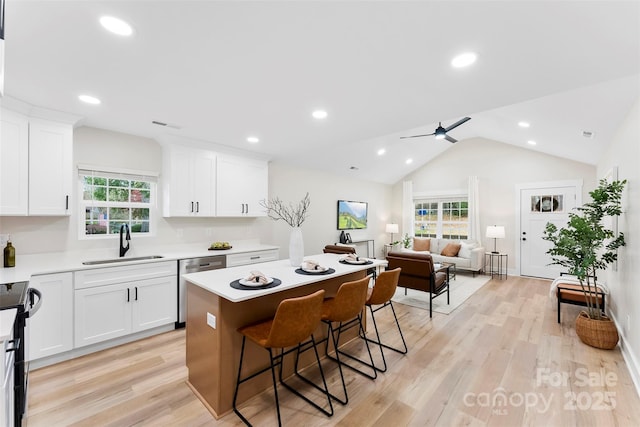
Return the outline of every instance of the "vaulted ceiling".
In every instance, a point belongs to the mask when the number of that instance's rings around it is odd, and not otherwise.
[[[446,126],[467,115],[473,119],[450,133],[456,139],[483,137],[593,164],[613,137],[615,130],[640,94],[640,1],[299,1],[58,1],[6,0],[5,103],[13,99],[83,117],[80,124],[163,140],[198,141],[255,153],[270,159],[391,184],[451,146],[449,142],[431,137],[399,140],[399,136],[433,132],[440,120]],[[97,21],[106,14],[128,21],[135,29],[132,37],[116,36],[105,31]],[[451,68],[451,58],[464,51],[477,52],[477,63],[462,69]],[[101,105],[85,105],[77,99],[80,94],[90,94],[101,99]],[[329,116],[321,122],[311,117],[312,110],[324,108]],[[261,141],[252,145],[245,139],[256,135]],[[532,124],[527,130],[518,126],[519,120]],[[584,138],[583,131],[593,132],[594,138]],[[156,120],[172,126],[153,125]]]

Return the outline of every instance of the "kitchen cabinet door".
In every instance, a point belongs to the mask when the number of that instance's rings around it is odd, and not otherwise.
[[[268,199],[268,162],[232,156],[219,155],[217,162],[216,194],[217,198],[216,207],[217,216],[231,217],[242,216],[256,217],[261,216],[266,216],[266,212],[259,204],[261,200]]]
[[[132,324],[132,332],[136,332],[168,324],[173,323],[177,320],[177,281],[175,276],[166,277],[143,280],[131,284],[132,288],[133,301]]]
[[[73,280],[71,272],[32,276],[30,280],[30,286],[40,291],[42,295],[42,304],[33,317],[27,321],[29,346],[27,347],[29,352],[26,356],[28,360],[33,360],[72,350],[73,346]]]
[[[75,290],[75,348],[81,347],[129,334],[132,330],[131,323],[132,297],[129,283],[116,284]]]
[[[163,216],[168,217],[189,217],[194,216],[209,217],[215,215],[215,153],[206,151],[179,147],[181,148],[164,148],[163,153],[163,178],[162,182],[163,196]]]
[[[28,214],[28,177],[29,131],[28,118],[23,115],[6,110],[0,110],[0,215],[11,215],[20,216]]]
[[[29,119],[29,215],[55,215],[62,216],[70,214],[71,202],[71,193],[73,177],[72,159],[73,153],[72,126],[60,123],[37,119]]]

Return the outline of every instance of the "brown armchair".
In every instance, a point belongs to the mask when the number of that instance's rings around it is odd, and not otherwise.
[[[449,277],[447,268],[435,271],[433,260],[430,254],[425,254],[405,252],[390,252],[387,256],[388,265],[386,269],[402,268],[397,286],[405,288],[405,295],[407,288],[418,290],[430,293],[430,317],[432,317],[432,300],[446,292],[447,296],[447,304],[449,304]]]

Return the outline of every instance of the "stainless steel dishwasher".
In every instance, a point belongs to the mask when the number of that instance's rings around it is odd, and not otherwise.
[[[183,274],[226,268],[226,255],[220,255],[218,256],[211,256],[196,258],[182,259],[178,261],[178,322],[176,322],[176,328],[183,327],[185,326],[186,316],[186,282],[182,277]]]

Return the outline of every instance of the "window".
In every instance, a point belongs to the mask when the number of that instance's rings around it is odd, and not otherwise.
[[[92,237],[119,234],[122,224],[128,224],[131,234],[149,234],[153,231],[151,217],[152,203],[155,199],[156,186],[154,177],[143,175],[136,175],[86,170],[80,170],[79,177],[82,197],[80,202],[81,214],[84,218],[81,234]]]
[[[467,198],[456,197],[443,199],[419,200],[414,201],[415,216],[414,227],[414,234],[418,237],[427,237],[457,239],[467,239],[469,232],[468,207],[468,202]]]

